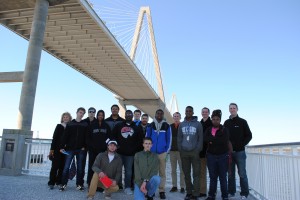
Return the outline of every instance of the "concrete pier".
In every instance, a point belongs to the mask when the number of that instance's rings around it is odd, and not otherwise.
[[[38,79],[38,75],[43,44],[44,35],[47,19],[49,3],[47,0],[37,0],[36,2],[33,20],[30,36],[29,44],[24,74],[21,94],[19,106],[18,123],[18,128],[24,130],[31,130],[32,119],[36,90],[37,83]]]

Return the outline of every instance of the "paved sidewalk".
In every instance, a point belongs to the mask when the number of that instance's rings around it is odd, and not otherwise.
[[[3,200],[57,200],[77,200],[81,199],[84,200],[86,199],[87,191],[81,192],[76,190],[75,185],[75,180],[69,181],[68,186],[66,191],[60,192],[56,186],[54,190],[49,190],[47,184],[48,178],[46,177],[24,175],[15,177],[11,176],[0,176],[0,184],[1,182],[0,191],[0,199]],[[166,187],[166,193],[167,199],[172,200],[184,200],[185,195],[178,192],[174,193],[169,193],[170,187]],[[133,200],[133,195],[125,195],[122,191],[112,194],[112,199],[119,200]],[[97,191],[95,199],[103,199],[103,194],[98,192]],[[218,191],[218,200],[220,199],[220,191]],[[249,196],[248,200],[253,200],[255,199]],[[159,199],[157,193],[156,195],[156,199]],[[237,196],[235,199],[239,199]],[[200,200],[205,199],[204,197]]]

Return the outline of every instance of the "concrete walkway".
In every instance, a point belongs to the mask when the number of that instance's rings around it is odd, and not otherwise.
[[[41,200],[39,199],[47,200],[85,200],[86,198],[87,191],[81,192],[77,191],[75,187],[75,180],[69,181],[68,186],[66,191],[60,192],[56,186],[54,190],[49,190],[47,185],[48,177],[33,176],[24,175],[15,177],[11,176],[0,176],[0,184],[1,182],[0,191],[0,200]],[[185,195],[178,192],[174,193],[169,193],[170,187],[167,187],[166,192],[167,199],[172,200],[184,200]],[[119,200],[133,200],[133,195],[126,195],[121,191],[116,193],[112,194],[112,199]],[[96,199],[104,199],[102,193],[97,192],[95,198]],[[221,199],[220,195],[220,191],[218,191],[218,200]],[[254,197],[248,197],[248,200],[254,200]],[[238,196],[232,199],[240,199]],[[203,200],[206,198],[198,198]],[[156,193],[156,197],[159,195]]]

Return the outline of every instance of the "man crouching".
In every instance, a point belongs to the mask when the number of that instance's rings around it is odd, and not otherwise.
[[[105,200],[106,199],[110,199],[111,197],[111,193],[116,192],[120,189],[119,188],[117,184],[121,177],[122,169],[122,160],[120,156],[116,153],[117,147],[117,142],[114,140],[110,140],[108,139],[107,143],[108,147],[106,152],[98,154],[92,167],[92,169],[94,172],[90,185],[90,186],[88,194],[88,199],[93,199],[95,195],[97,187],[98,186],[104,189]],[[101,179],[104,181],[99,181]],[[108,185],[105,184],[108,182]]]
[[[145,199],[145,195],[147,199],[148,200],[153,200],[153,198],[158,187],[160,183],[160,177],[156,174],[158,174],[158,170],[159,162],[157,154],[151,152],[150,150],[152,146],[152,139],[146,136],[143,140],[143,144],[144,150],[139,152],[135,154],[134,163],[135,186],[134,191],[134,200],[140,200]]]

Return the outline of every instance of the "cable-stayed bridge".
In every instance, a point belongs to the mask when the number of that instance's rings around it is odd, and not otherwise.
[[[136,15],[135,24],[133,24],[131,39],[125,38],[130,36],[121,37],[122,34],[117,32],[113,33],[114,30],[120,30],[115,22],[113,27],[107,28],[110,23],[108,19],[103,20],[100,15],[101,11],[100,6],[84,0],[30,0],[26,1],[18,0],[11,0],[0,5],[0,23],[15,33],[28,40],[29,44],[25,69],[24,72],[14,72],[2,73],[0,76],[0,82],[23,82],[19,108],[18,124],[18,128],[23,129],[30,130],[39,66],[41,50],[44,50],[76,70],[104,87],[115,94],[121,106],[121,110],[125,110],[127,105],[133,105],[153,117],[158,108],[165,110],[165,116],[167,121],[172,122],[171,114],[166,106],[163,86],[151,17],[150,9],[144,6]],[[130,52],[127,47],[131,42]],[[126,27],[131,27],[128,25],[122,25]],[[121,41],[125,39],[126,43]]]

